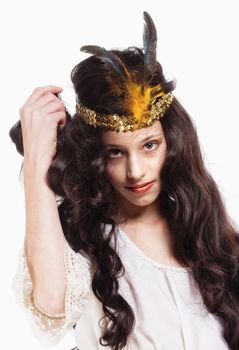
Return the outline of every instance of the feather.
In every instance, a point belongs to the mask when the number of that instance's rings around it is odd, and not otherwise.
[[[80,50],[87,53],[90,53],[102,59],[102,60],[107,66],[107,67],[111,72],[112,68],[113,70],[118,76],[120,78],[123,80],[128,79],[129,75],[129,74],[125,66],[118,56],[116,56],[113,52],[109,51],[108,51],[103,47],[98,46],[94,45],[84,45],[86,46],[82,46]]]
[[[157,37],[157,33],[156,28],[152,19],[150,15],[145,11],[143,13],[144,17],[145,25],[144,23],[143,41],[143,45],[145,57],[144,62],[144,74],[146,79],[152,74],[155,68],[156,62],[156,57]]]
[[[137,123],[140,123],[144,117],[145,113],[149,112],[148,111],[148,107],[153,104],[156,100],[164,95],[164,92],[161,85],[159,83],[158,85],[153,87],[145,85],[143,91],[142,89],[142,85],[137,83],[132,82],[128,82],[126,86],[127,92],[128,92],[128,96],[126,100],[125,101],[125,105],[128,112],[133,115]]]
[[[82,47],[81,46],[81,51],[92,54],[98,57],[104,63],[104,67],[102,67],[106,72],[105,78],[107,82],[111,88],[111,93],[118,97],[126,98],[127,94],[126,84],[131,78],[130,74],[121,59],[115,54],[111,51],[107,51],[104,47],[93,45],[87,45]]]
[[[150,86],[150,78],[155,69],[156,63],[156,57],[157,35],[156,29],[152,19],[148,13],[145,10],[143,14],[145,22],[143,34],[144,64],[142,71],[137,73],[136,77],[134,72],[127,69],[122,60],[112,51],[108,51],[103,47],[91,45],[82,46],[80,50],[94,55],[101,59],[104,64],[103,69],[107,72],[105,78],[111,88],[111,91],[114,95],[119,96],[124,100],[124,108],[127,113],[133,115],[136,122],[139,123],[146,117],[150,106],[159,98],[165,94],[164,89],[164,84],[159,84],[155,86]]]

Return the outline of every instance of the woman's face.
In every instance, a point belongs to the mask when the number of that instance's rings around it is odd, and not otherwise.
[[[160,179],[160,171],[164,162],[166,153],[166,142],[161,124],[158,120],[152,126],[134,131],[129,131],[125,133],[112,131],[104,131],[102,134],[102,140],[104,147],[107,151],[108,159],[106,171],[110,182],[121,200],[123,199],[137,206],[147,206],[153,203],[159,195],[161,186]]]

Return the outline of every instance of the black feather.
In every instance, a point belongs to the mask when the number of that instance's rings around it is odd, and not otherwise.
[[[144,74],[146,79],[152,74],[155,68],[156,64],[156,59],[157,37],[157,33],[156,28],[152,19],[150,15],[145,11],[143,13],[145,22],[143,36],[143,45],[145,57],[144,62]]]
[[[84,45],[86,46],[82,46],[80,50],[87,53],[90,53],[100,58],[106,65],[110,73],[111,72],[112,74],[112,70],[117,74],[118,78],[121,78],[123,82],[124,81],[128,79],[128,74],[126,68],[124,64],[119,57],[112,52],[107,50],[103,47],[98,46],[94,45]]]

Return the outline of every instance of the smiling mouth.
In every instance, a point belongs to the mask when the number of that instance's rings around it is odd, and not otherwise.
[[[135,193],[142,193],[146,192],[152,187],[155,182],[156,181],[153,181],[146,183],[135,186],[131,187],[133,186],[126,186],[126,190],[127,189]]]
[[[151,184],[155,181],[150,181],[152,182],[149,182],[133,186],[124,186],[128,189],[136,189],[143,188],[149,185],[150,184]]]

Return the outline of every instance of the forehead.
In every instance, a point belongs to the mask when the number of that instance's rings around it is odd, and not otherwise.
[[[152,126],[133,131],[122,132],[110,131],[103,131],[101,135],[103,144],[105,145],[109,144],[126,145],[134,143],[137,143],[143,140],[148,137],[156,135],[163,135],[163,130],[160,121],[156,121]]]

